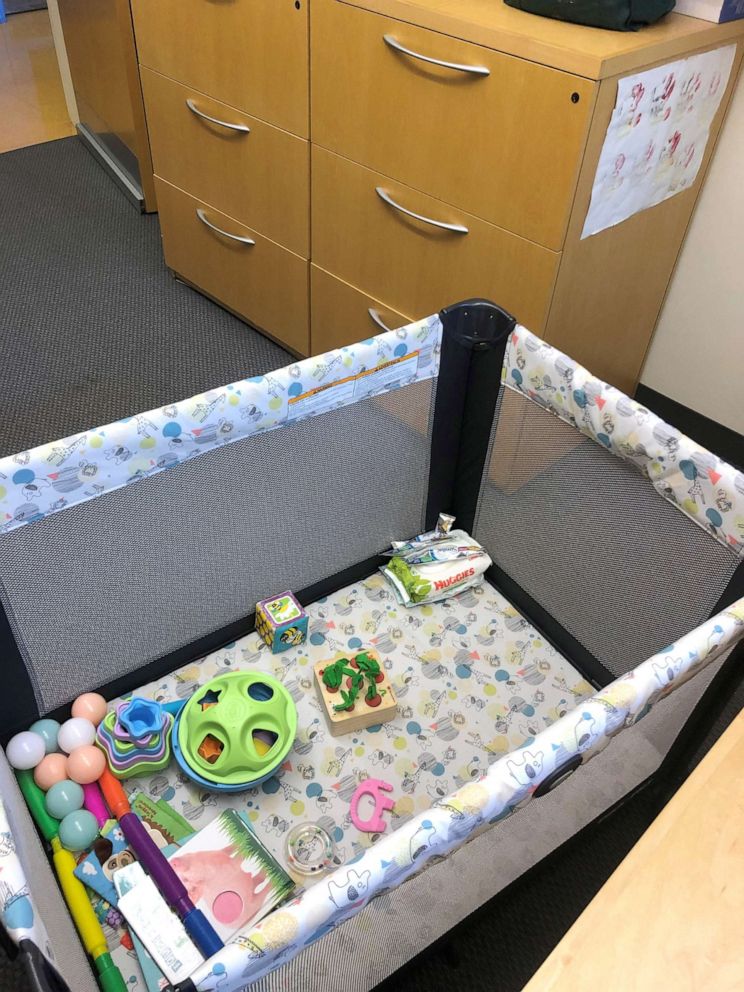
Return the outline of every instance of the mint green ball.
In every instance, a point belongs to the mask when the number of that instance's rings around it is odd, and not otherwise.
[[[59,838],[63,847],[72,852],[81,851],[91,847],[98,833],[98,824],[94,815],[87,810],[81,809],[69,813],[64,817],[59,827]]]
[[[45,718],[37,721],[29,728],[31,732],[38,734],[44,740],[45,746],[45,750],[47,754],[56,752],[58,748],[58,735],[60,727],[60,722],[50,718]]]
[[[84,801],[84,792],[80,785],[70,780],[66,779],[52,785],[46,794],[45,803],[47,812],[57,820],[61,820],[73,812],[81,809]]]

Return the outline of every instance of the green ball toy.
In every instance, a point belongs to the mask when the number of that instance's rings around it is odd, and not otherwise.
[[[48,814],[58,820],[62,820],[70,814],[81,809],[84,802],[84,793],[82,787],[71,780],[65,779],[52,785],[46,794],[45,803]]]
[[[177,728],[174,732],[174,750],[178,763],[195,780],[218,791],[240,791],[268,778],[278,769],[293,745],[297,729],[297,710],[290,694],[276,678],[263,672],[247,670],[226,673],[215,678],[195,692],[179,714]]]
[[[45,750],[47,754],[56,752],[58,748],[58,736],[60,728],[60,723],[50,718],[45,718],[37,721],[29,728],[31,732],[38,734],[44,740],[45,746]]]
[[[91,847],[98,833],[98,826],[95,816],[87,810],[81,809],[69,813],[63,818],[59,826],[59,840],[63,847],[72,852],[81,851]]]

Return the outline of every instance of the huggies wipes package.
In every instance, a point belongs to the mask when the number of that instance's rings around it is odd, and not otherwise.
[[[440,514],[436,529],[405,542],[393,542],[389,563],[379,568],[393,589],[399,602],[407,607],[430,603],[449,598],[481,582],[484,573],[492,563],[484,548],[463,530],[451,530],[454,517],[447,514]]]

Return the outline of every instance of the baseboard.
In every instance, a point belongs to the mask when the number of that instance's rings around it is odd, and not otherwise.
[[[641,383],[636,388],[635,399],[660,417],[715,454],[744,471],[744,436]]]
[[[133,176],[122,162],[117,159],[112,152],[96,134],[83,123],[77,123],[76,128],[79,136],[85,146],[111,176],[127,197],[142,213],[144,209],[144,196],[138,179]]]

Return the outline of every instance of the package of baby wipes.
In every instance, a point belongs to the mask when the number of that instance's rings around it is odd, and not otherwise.
[[[464,531],[450,529],[453,518],[449,517],[447,531],[441,531],[438,525],[436,530],[416,537],[407,542],[393,542],[390,560],[380,569],[392,588],[399,602],[407,608],[448,598],[481,582],[484,573],[492,563],[490,558],[482,546]]]

